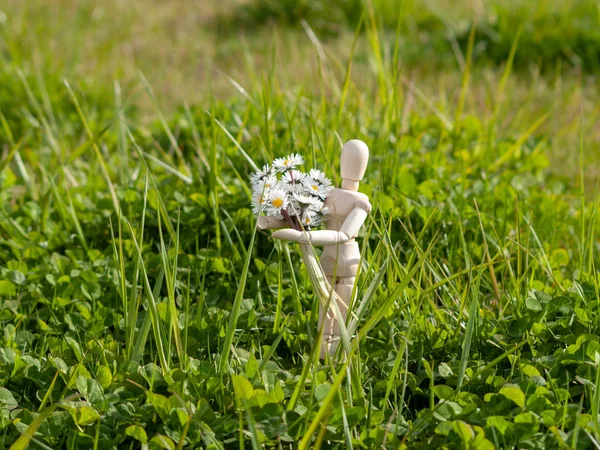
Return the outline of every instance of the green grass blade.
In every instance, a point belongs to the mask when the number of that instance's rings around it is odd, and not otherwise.
[[[60,402],[52,405],[43,410],[32,422],[26,430],[11,446],[9,450],[24,450],[28,448],[37,430],[51,413],[55,411],[60,405]],[[64,399],[71,401],[77,399],[81,394],[74,394]]]
[[[86,117],[82,109],[78,100],[70,86],[70,85],[65,79],[63,82],[71,99],[77,111],[81,121],[85,129],[89,139],[92,141],[92,147],[95,152],[100,165],[101,171],[109,190],[115,212],[120,215],[121,211],[120,204],[105,161],[95,139],[93,132],[91,130]]]
[[[457,390],[461,389],[469,360],[470,353],[475,327],[478,318],[479,304],[479,281],[473,291],[473,293],[465,335],[463,342],[457,382]]]
[[[226,370],[235,332],[246,285],[246,280],[248,275],[252,252],[254,245],[257,229],[256,224],[255,224],[247,251],[247,257],[239,279],[238,286],[230,315],[225,338],[221,351],[218,369],[222,372]]]
[[[163,342],[163,333],[155,299],[154,294],[151,288],[142,255],[142,252],[135,237],[135,233],[130,223],[126,222],[130,232],[131,237],[133,241],[137,255],[140,260],[140,265],[144,283],[146,290],[146,297],[148,301],[148,312],[149,312],[152,324],[152,328],[161,365],[166,374],[169,372],[169,365],[167,362],[167,352]]]

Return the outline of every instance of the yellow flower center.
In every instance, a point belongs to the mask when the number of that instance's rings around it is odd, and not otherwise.
[[[283,163],[284,166],[286,166],[290,164],[290,162],[287,158]]]
[[[274,207],[278,208],[283,204],[283,200],[279,198],[277,198],[273,200],[272,203]]]
[[[318,191],[318,187],[317,185],[313,185],[311,186],[314,191]]]

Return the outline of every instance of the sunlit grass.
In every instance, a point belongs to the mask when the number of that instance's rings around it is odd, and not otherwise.
[[[460,447],[591,446],[600,436],[595,417],[598,411],[598,259],[597,182],[593,167],[595,106],[581,100],[590,89],[584,78],[515,73],[512,57],[499,67],[477,66],[474,44],[448,73],[434,73],[428,65],[403,68],[399,41],[385,33],[374,10],[366,13],[360,27],[332,42],[306,22],[302,30],[274,32],[284,38],[261,57],[251,43],[229,42],[238,66],[200,93],[189,80],[181,84],[157,69],[130,61],[131,79],[114,75],[88,83],[84,66],[54,73],[17,58],[0,73],[9,80],[0,90],[10,108],[1,105],[0,207],[0,440],[19,449],[31,441],[45,448],[175,447],[248,448],[339,448]],[[361,269],[348,321],[345,348],[324,361],[319,361],[318,303],[298,247],[276,243],[257,228],[249,206],[248,173],[274,157],[294,150],[338,180],[340,142],[360,137],[371,147],[371,159],[362,189],[375,205],[360,237]],[[109,27],[101,17],[92,35]],[[222,82],[229,92],[222,98],[215,84]],[[520,39],[513,40],[513,56],[519,53]],[[71,34],[86,28],[75,20]],[[16,45],[5,32],[2,45]]]

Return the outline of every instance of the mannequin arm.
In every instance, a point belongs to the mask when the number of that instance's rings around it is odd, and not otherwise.
[[[356,237],[367,216],[367,210],[357,207],[348,216],[341,227],[340,231],[330,230],[306,231],[300,231],[291,229],[279,230],[273,233],[273,237],[278,239],[303,243],[310,243],[314,245],[320,245],[324,246],[344,244],[351,239]]]
[[[339,232],[346,234],[349,238],[353,238],[357,237],[359,232],[365,221],[370,210],[370,204],[368,204],[369,211],[361,207],[355,207],[347,217],[341,227]]]
[[[282,219],[278,219],[274,217],[261,216],[258,218],[258,222],[257,227],[262,230],[268,229],[285,228],[289,227],[288,223]]]
[[[308,240],[303,234],[301,242],[310,243],[314,245],[319,245],[323,246],[343,244],[350,240],[349,236],[344,233],[340,231],[330,230],[320,230],[314,231],[306,232]]]
[[[283,230],[279,230],[273,233],[273,238],[283,240],[304,243],[310,243],[314,245],[324,245],[322,246],[331,245],[342,244],[348,241],[349,237],[344,233],[333,230],[301,231],[290,229]]]

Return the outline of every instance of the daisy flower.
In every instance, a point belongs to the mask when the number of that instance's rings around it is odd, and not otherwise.
[[[290,205],[292,214],[298,216],[307,210],[310,211],[319,212],[323,205],[322,201],[310,195],[306,195],[301,193],[292,193],[292,200]]]
[[[272,170],[270,166],[267,164],[263,166],[262,170],[259,170],[254,173],[251,177],[251,183],[253,186],[258,182],[264,178],[272,174]]]
[[[301,221],[300,221],[303,227],[309,229],[318,226],[322,224],[322,216],[315,212],[311,211],[306,211],[303,215]]]
[[[328,193],[329,189],[314,179],[310,177],[306,177],[303,181],[303,183],[306,187],[309,192],[313,195],[320,198],[322,200],[324,200]]]
[[[311,169],[309,172],[309,176],[313,179],[327,188],[331,186],[332,184],[331,180],[327,177],[323,171],[316,169]]]
[[[261,191],[256,192],[255,190],[252,201],[251,206],[252,204],[252,214],[257,215],[261,212],[265,210],[265,207],[267,203],[267,196]]]
[[[293,170],[289,170],[284,173],[283,172],[282,178],[281,178],[283,182],[290,184],[301,183],[307,176],[306,174],[298,170],[294,169]]]
[[[271,189],[274,189],[276,186],[278,181],[276,177],[272,175],[267,175],[261,179],[257,181],[252,185],[254,192],[263,192],[263,191],[267,192]]]
[[[285,191],[289,194],[298,193],[306,193],[306,187],[302,184],[295,184],[281,183],[280,185],[281,189]]]
[[[294,169],[295,167],[304,163],[303,157],[296,153],[296,154],[292,153],[292,154],[284,158],[278,158],[274,160],[273,165],[274,169],[278,172],[282,172],[290,169]]]
[[[280,189],[274,189],[269,192],[269,204],[267,207],[268,215],[279,214],[283,208],[284,210],[288,205],[288,199],[287,194],[284,190]]]

